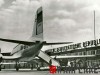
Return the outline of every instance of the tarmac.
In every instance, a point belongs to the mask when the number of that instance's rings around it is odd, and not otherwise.
[[[5,69],[1,71],[0,70],[0,75],[100,75],[100,71],[99,73],[80,73],[77,71],[74,73],[64,73],[63,71],[60,73],[56,72],[58,73],[52,74],[48,71],[40,71],[32,70],[22,69],[18,71],[14,70],[11,70]]]

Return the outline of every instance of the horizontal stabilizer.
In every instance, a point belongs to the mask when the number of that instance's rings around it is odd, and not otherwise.
[[[54,45],[65,44],[69,44],[74,42],[59,42],[49,43],[45,42],[42,44],[47,45]]]
[[[35,42],[26,41],[14,40],[10,39],[6,39],[0,38],[1,41],[3,41],[15,43],[21,44],[30,45],[35,44]]]

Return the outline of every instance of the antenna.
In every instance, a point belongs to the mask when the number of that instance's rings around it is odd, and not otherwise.
[[[95,9],[94,12],[94,40],[96,40],[95,31]]]

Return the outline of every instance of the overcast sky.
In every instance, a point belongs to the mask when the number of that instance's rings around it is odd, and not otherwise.
[[[67,42],[65,41],[78,42],[83,42],[85,41],[94,39],[93,28],[94,20],[93,22],[94,17],[93,14],[94,9],[96,13],[96,38],[100,38],[100,0],[0,0],[0,36],[1,38],[5,38],[23,40],[27,40],[32,34],[34,22],[34,18],[36,10],[36,9],[42,5],[44,12],[44,40],[46,40],[49,42],[56,42],[60,41]],[[12,51],[13,47],[17,44],[2,42],[0,42],[0,47],[2,48],[2,52],[8,51]]]

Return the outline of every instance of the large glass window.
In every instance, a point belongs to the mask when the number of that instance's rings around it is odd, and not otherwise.
[[[95,50],[93,50],[92,52],[91,50],[91,55],[95,55]]]
[[[91,51],[87,51],[87,55],[91,55]]]
[[[96,54],[100,54],[100,50],[98,49],[96,52]]]
[[[83,55],[86,55],[87,54],[85,50],[83,53]]]

